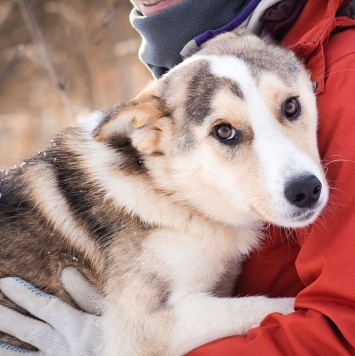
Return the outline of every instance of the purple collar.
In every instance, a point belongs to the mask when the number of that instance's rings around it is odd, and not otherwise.
[[[198,47],[199,47],[205,43],[209,40],[220,34],[224,32],[228,32],[232,31],[241,25],[249,16],[253,12],[257,6],[262,0],[251,0],[238,16],[231,21],[226,25],[222,27],[215,30],[209,30],[201,34],[194,39]]]

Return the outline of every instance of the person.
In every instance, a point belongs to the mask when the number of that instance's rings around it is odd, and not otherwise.
[[[268,36],[294,51],[305,63],[310,73],[318,99],[319,121],[319,148],[331,189],[330,201],[321,218],[309,227],[292,231],[286,231],[275,226],[269,227],[265,233],[269,235],[261,249],[252,254],[244,264],[242,274],[236,282],[235,296],[266,295],[273,297],[295,297],[295,312],[288,315],[274,313],[267,316],[258,327],[250,329],[245,337],[234,336],[215,341],[190,352],[189,356],[227,355],[254,355],[258,353],[269,355],[355,355],[355,243],[353,238],[355,229],[355,188],[352,180],[355,175],[355,142],[354,138],[355,102],[352,95],[355,91],[355,0],[204,0],[132,0],[135,7],[131,14],[131,22],[141,35],[143,39],[139,55],[155,77],[159,77],[219,32],[229,31],[242,26],[262,36]],[[20,283],[10,279],[0,280],[0,288],[35,315],[47,297],[29,292],[28,286],[22,289]],[[74,285],[71,292],[78,290],[78,305],[83,298],[90,302],[101,298],[87,298],[89,294],[76,281],[69,283],[64,281],[65,285]],[[6,314],[12,324],[12,336],[28,323],[27,319],[16,319],[14,314]],[[33,345],[41,345],[38,341],[39,337],[51,339],[47,332],[41,331],[32,336]],[[80,342],[86,345],[94,332],[91,328]],[[67,327],[77,317],[66,313]],[[0,330],[4,330],[4,323],[0,308]],[[96,318],[90,314],[93,319],[87,318],[86,323],[95,324]],[[42,319],[52,325],[53,321],[44,315]],[[43,347],[42,354],[54,355]],[[17,355],[18,350],[12,351],[11,355]]]

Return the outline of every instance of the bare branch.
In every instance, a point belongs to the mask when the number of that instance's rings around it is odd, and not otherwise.
[[[69,99],[65,91],[64,84],[59,80],[52,63],[47,47],[43,38],[42,33],[39,27],[35,18],[31,7],[26,0],[17,0],[20,10],[25,22],[26,26],[30,33],[33,41],[37,44],[42,56],[43,63],[49,75],[57,88],[62,101],[66,108],[71,118],[73,124],[75,124],[75,117],[73,109]]]
[[[2,1],[0,4],[0,28],[3,23],[4,23],[11,12],[13,8],[15,3],[14,0],[2,0]]]

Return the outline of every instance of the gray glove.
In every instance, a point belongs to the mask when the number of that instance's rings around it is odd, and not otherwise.
[[[16,277],[11,277],[0,279],[0,289],[11,300],[41,320],[36,320],[16,312],[0,304],[0,330],[36,347],[39,351],[30,351],[0,343],[0,356],[19,356],[25,352],[34,356],[71,356],[102,355],[101,324],[101,319],[98,315],[102,313],[103,299],[89,282],[77,271],[73,268],[66,268],[62,274],[62,280],[65,288],[81,308],[91,313],[83,312],[73,308],[58,298],[43,292],[35,288],[30,284]]]

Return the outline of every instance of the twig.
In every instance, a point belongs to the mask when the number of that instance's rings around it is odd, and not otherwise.
[[[75,123],[75,117],[73,109],[69,99],[68,98],[63,83],[59,80],[57,75],[52,64],[48,51],[47,47],[44,40],[40,29],[35,18],[32,10],[30,6],[26,0],[17,0],[19,7],[25,22],[26,26],[30,33],[33,41],[37,44],[40,50],[43,59],[43,63],[49,75],[57,88],[62,101],[66,108],[68,112],[71,119],[73,126]]]
[[[61,69],[61,76],[64,87],[66,87],[68,78],[68,74],[69,50],[69,45],[70,41],[71,33],[70,25],[66,22],[65,23],[64,31],[65,41],[65,46],[64,51],[65,59],[63,62],[64,64]],[[61,0],[62,5],[68,12],[68,1],[70,0]]]
[[[9,0],[5,1],[3,0],[0,4],[0,28],[5,21],[6,21],[14,6],[14,2],[13,0]]]
[[[11,66],[16,62],[20,55],[20,54],[23,50],[23,45],[17,45],[12,55],[11,56],[2,67],[0,70],[0,83],[2,82]]]

